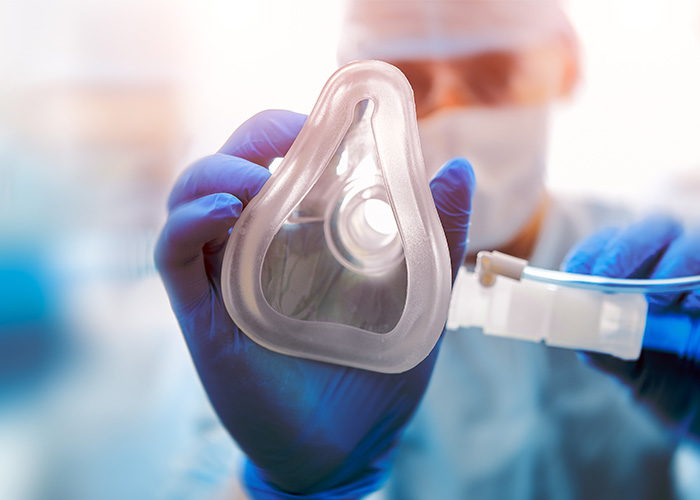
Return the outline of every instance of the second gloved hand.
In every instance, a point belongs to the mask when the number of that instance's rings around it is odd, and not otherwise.
[[[636,397],[649,406],[665,421],[681,432],[687,432],[700,437],[700,293],[696,291],[691,293],[659,294],[648,295],[649,310],[641,355],[637,361],[624,361],[607,355],[587,353],[585,358],[596,366],[614,375],[631,387]],[[572,250],[562,267],[569,272],[624,278],[670,278],[700,274],[700,231],[684,231],[675,220],[662,216],[653,216],[625,229],[605,229],[589,237]]]
[[[261,347],[240,331],[230,318],[222,302],[220,279],[223,251],[229,232],[247,203],[271,176],[266,168],[273,159],[284,155],[304,124],[305,116],[281,110],[261,113],[242,125],[216,155],[205,158],[188,169],[177,182],[169,200],[169,216],[156,249],[156,262],[205,390],[224,425],[248,457],[244,480],[249,492],[256,498],[358,498],[377,489],[386,476],[394,448],[401,432],[423,397],[440,345],[416,367],[402,374],[384,374],[285,356]],[[462,159],[448,163],[430,184],[450,250],[453,278],[464,257],[474,179],[470,165]]]

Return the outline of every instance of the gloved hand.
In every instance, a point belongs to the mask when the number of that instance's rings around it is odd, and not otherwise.
[[[266,168],[274,158],[284,156],[302,127],[305,116],[285,111],[266,111],[251,118],[236,131],[218,153],[196,162],[179,178],[169,198],[169,217],[156,247],[156,262],[203,385],[220,419],[248,457],[243,479],[254,498],[357,498],[376,490],[386,475],[399,434],[413,414],[424,393],[438,353],[438,347],[418,366],[402,374],[384,374],[290,357],[267,350],[249,339],[231,320],[222,302],[220,280],[223,250],[231,228],[247,204],[271,175]],[[465,255],[471,196],[475,182],[470,165],[464,160],[454,160],[444,167],[430,185],[447,238],[454,277]]]
[[[612,374],[631,387],[636,397],[649,406],[665,421],[680,431],[700,436],[700,313],[700,293],[696,291],[691,293],[651,294],[647,296],[649,307],[641,357],[635,361],[625,361],[604,354],[588,353],[584,355],[587,361]],[[593,235],[575,247],[561,266],[568,272],[624,278],[666,278],[688,276],[700,274],[700,230],[686,231],[673,219],[654,215],[624,230],[606,229]]]

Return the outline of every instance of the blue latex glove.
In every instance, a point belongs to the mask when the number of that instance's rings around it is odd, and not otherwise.
[[[438,347],[417,367],[402,374],[384,374],[284,356],[259,346],[239,330],[228,315],[221,297],[220,274],[224,246],[232,227],[247,204],[271,175],[266,168],[274,158],[284,155],[301,129],[306,116],[284,111],[269,111],[258,114],[238,128],[218,153],[200,160],[182,174],[169,198],[169,216],[156,248],[156,262],[203,385],[220,419],[249,458],[243,475],[247,488],[255,498],[357,498],[377,489],[386,475],[399,434],[413,414],[424,393],[436,359]],[[464,160],[454,160],[444,167],[430,185],[447,238],[454,276],[465,255],[471,196],[475,182],[470,165]]]
[[[636,397],[649,406],[665,421],[680,431],[700,436],[700,294],[696,291],[691,293],[653,294],[647,296],[649,307],[641,357],[636,361],[624,361],[607,355],[590,353],[584,354],[588,361],[617,377],[632,388]],[[610,228],[600,231],[578,245],[570,253],[562,267],[569,272],[626,278],[665,278],[687,276],[700,274],[700,230],[686,231],[674,220],[663,216],[653,216],[623,230]]]

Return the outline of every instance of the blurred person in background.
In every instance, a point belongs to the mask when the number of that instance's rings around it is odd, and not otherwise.
[[[2,112],[0,155],[0,343],[1,356],[0,455],[0,497],[4,499],[101,499],[208,498],[229,475],[235,450],[206,401],[166,305],[166,298],[153,270],[152,251],[157,227],[163,219],[167,187],[189,139],[186,123],[188,82],[187,32],[181,7],[164,2],[72,1],[67,5],[11,1],[3,3],[3,46],[23,49],[3,52]],[[5,396],[21,392],[22,398]]]
[[[160,271],[201,378],[221,420],[248,457],[243,476],[248,492],[255,498],[360,498],[388,481],[381,495],[389,498],[672,498],[678,494],[673,464],[680,437],[697,413],[697,397],[673,408],[696,381],[693,371],[684,373],[684,353],[662,368],[685,374],[681,391],[672,378],[664,379],[647,351],[638,362],[606,367],[630,387],[589,365],[591,360],[574,352],[459,330],[445,332],[440,349],[415,368],[399,375],[378,374],[291,358],[271,352],[252,342],[233,324],[221,302],[218,274],[223,245],[242,208],[269,176],[264,167],[287,151],[303,124],[304,116],[279,111],[262,113],[239,127],[219,152],[196,163],[181,176],[170,196],[170,214],[156,252]],[[579,78],[579,56],[574,30],[557,2],[350,0],[339,52],[340,64],[356,59],[380,59],[399,66],[414,87],[419,133],[429,174],[439,171],[431,186],[446,231],[465,236],[466,227],[459,218],[473,201],[468,253],[494,248],[529,260],[532,265],[628,277],[654,277],[658,271],[698,273],[691,258],[700,243],[669,217],[654,216],[637,223],[638,215],[622,207],[561,199],[544,186],[549,117],[554,102],[570,97]],[[672,305],[690,324],[697,313],[691,301]],[[663,334],[677,332],[667,321],[670,308],[657,301]],[[468,165],[454,157],[465,157],[472,163],[477,182],[473,198]],[[650,385],[665,398],[649,400],[647,381],[652,376],[661,383]],[[569,252],[575,244],[593,233],[593,237]],[[624,228],[597,232],[610,224]]]
[[[477,180],[469,238],[468,254],[494,249],[529,260],[533,266],[558,269],[574,244],[604,226],[626,227],[640,216],[622,207],[582,199],[574,201],[550,192],[545,185],[548,130],[555,102],[570,99],[580,79],[580,57],[576,34],[558,1],[520,2],[409,1],[398,7],[395,2],[350,1],[339,53],[340,62],[369,58],[381,59],[400,67],[414,88],[421,141],[427,168],[432,173],[452,157],[463,156],[473,164]],[[647,408],[630,398],[628,390],[569,351],[459,331],[446,333],[439,360],[424,399],[400,446],[387,491],[395,498],[427,498],[432,492],[442,498],[666,498],[674,496],[672,463],[677,441]],[[658,237],[660,249],[679,233],[675,222],[660,217],[643,224],[648,240]],[[617,241],[610,237],[608,252],[631,241],[629,234],[620,234]]]

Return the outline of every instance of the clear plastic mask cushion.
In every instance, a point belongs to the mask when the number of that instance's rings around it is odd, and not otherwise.
[[[420,148],[412,91],[401,71],[380,61],[357,61],[340,68],[327,83],[294,144],[259,194],[248,204],[231,233],[224,256],[221,291],[230,316],[251,339],[272,350],[294,356],[389,373],[402,372],[414,367],[430,353],[441,333],[447,315],[450,292],[450,263],[447,245],[431,195]]]

